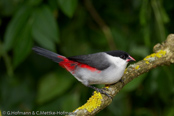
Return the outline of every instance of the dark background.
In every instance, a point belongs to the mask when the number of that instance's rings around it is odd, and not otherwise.
[[[70,56],[86,54],[117,49],[125,51],[132,55],[137,61],[141,60],[146,56],[152,53],[153,46],[157,43],[164,42],[168,34],[173,33],[174,29],[174,0],[0,0],[0,111],[62,111],[71,112],[86,102],[92,94],[93,90],[84,86],[79,82],[69,73],[50,60],[33,53],[32,48],[35,45],[42,47],[66,56]],[[124,87],[119,94],[115,95],[113,102],[108,107],[101,111],[98,115],[105,116],[105,115],[110,116],[114,115],[121,116],[174,116],[174,65],[156,68],[138,77]]]

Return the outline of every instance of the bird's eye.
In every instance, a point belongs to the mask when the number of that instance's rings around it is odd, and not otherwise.
[[[123,55],[121,55],[120,58],[125,59],[125,56]]]

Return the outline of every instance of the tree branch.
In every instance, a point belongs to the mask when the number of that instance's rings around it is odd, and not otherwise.
[[[122,78],[124,84],[121,82],[117,82],[117,83],[113,85],[107,86],[108,90],[106,91],[110,96],[114,97],[123,87],[123,86],[131,81],[135,78],[142,74],[151,70],[152,69],[158,67],[156,66],[169,65],[172,63],[174,63],[174,34],[170,34],[167,38],[167,40],[161,44],[156,44],[153,49],[155,53],[153,53],[147,56],[142,60],[132,65],[129,65],[127,69],[126,69]],[[87,102],[82,106],[76,109],[74,112],[77,116],[86,115],[94,115],[109,105],[112,101],[113,100],[103,94],[101,94],[95,91],[93,96],[91,96]]]

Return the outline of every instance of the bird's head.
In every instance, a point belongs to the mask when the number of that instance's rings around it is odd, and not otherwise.
[[[121,59],[127,61],[125,62],[137,61],[126,52],[117,50],[118,51],[113,51],[105,52],[108,54],[114,57],[121,58]]]

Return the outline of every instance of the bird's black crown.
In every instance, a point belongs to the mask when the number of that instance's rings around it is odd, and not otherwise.
[[[114,51],[110,51],[106,52],[108,54],[114,56],[119,57],[125,60],[126,59],[128,58],[129,54],[126,52],[118,50]]]

